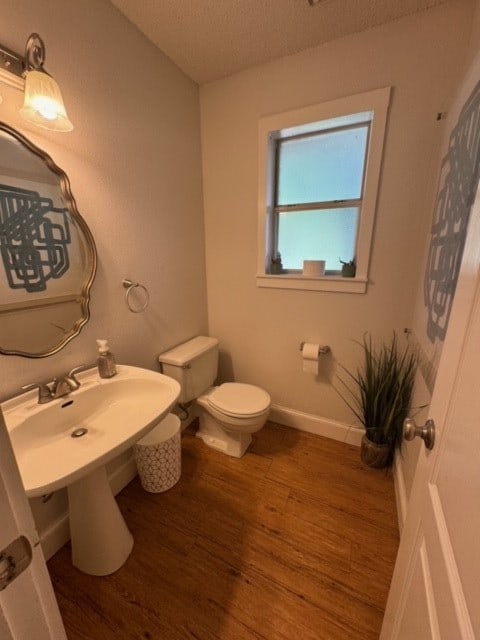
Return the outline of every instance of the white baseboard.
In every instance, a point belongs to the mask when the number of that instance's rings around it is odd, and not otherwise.
[[[137,474],[137,470],[134,459],[133,455],[125,462],[117,468],[110,474],[109,479],[113,494],[116,495],[135,478]]]
[[[40,539],[41,546],[46,560],[50,559],[70,538],[69,523],[69,517],[68,512],[63,512],[47,529],[42,532]],[[110,474],[109,478],[112,491],[115,496],[138,474],[133,456],[117,468]]]
[[[63,512],[56,520],[52,522],[50,526],[41,533],[40,538],[40,543],[46,560],[48,561],[63,545],[67,543],[70,538],[68,512]]]
[[[394,481],[397,510],[397,515],[400,534],[401,534],[406,517],[407,512],[408,502],[404,478],[403,467],[403,461],[398,451],[397,450],[394,461]]]
[[[275,422],[304,431],[312,433],[357,446],[360,446],[361,439],[363,434],[363,429],[349,425],[330,419],[302,412],[278,405],[272,405],[270,412],[269,419]]]

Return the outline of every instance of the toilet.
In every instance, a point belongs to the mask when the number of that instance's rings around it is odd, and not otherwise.
[[[198,336],[159,355],[163,373],[175,379],[180,383],[181,391],[178,402],[183,404],[195,400],[199,409],[200,426],[197,434],[208,446],[235,457],[242,457],[252,440],[251,434],[260,430],[266,422],[272,400],[266,391],[254,385],[239,383],[224,383],[218,386],[212,386],[216,378],[218,369],[218,340],[212,337]]]

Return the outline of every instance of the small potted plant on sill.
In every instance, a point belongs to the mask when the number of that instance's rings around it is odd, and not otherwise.
[[[350,399],[339,393],[342,398],[366,429],[361,444],[361,460],[370,467],[379,468],[388,467],[392,465],[396,448],[401,446],[403,435],[403,423],[409,412],[417,364],[416,356],[409,347],[401,352],[395,333],[389,342],[378,347],[374,346],[370,335],[364,337],[360,345],[363,351],[363,362],[354,373],[342,366],[349,379],[349,383],[339,378]]]
[[[270,274],[274,275],[278,275],[283,273],[283,267],[280,253],[277,253],[271,260]]]
[[[356,273],[356,265],[355,258],[347,262],[340,259],[339,260],[342,265],[341,272],[342,277],[355,277]]]

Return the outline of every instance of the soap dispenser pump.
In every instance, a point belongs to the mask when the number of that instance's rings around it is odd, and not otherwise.
[[[113,355],[109,349],[107,340],[101,339],[96,340],[98,347],[99,353],[97,361],[98,367],[98,371],[101,378],[111,378],[117,373],[115,359]]]

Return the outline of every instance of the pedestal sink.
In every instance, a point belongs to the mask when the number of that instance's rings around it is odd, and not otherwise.
[[[28,392],[3,403],[2,408],[26,493],[28,497],[41,496],[65,487],[68,491],[73,564],[83,571],[92,575],[107,575],[117,570],[127,559],[133,546],[133,540],[110,489],[105,467],[108,462],[130,447],[167,415],[179,396],[180,388],[176,381],[162,374],[130,366],[117,365],[117,375],[109,379],[100,379],[96,367],[79,374],[80,388],[69,395],[42,405],[37,403],[37,393]]]

